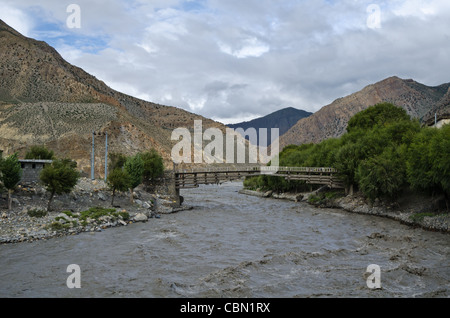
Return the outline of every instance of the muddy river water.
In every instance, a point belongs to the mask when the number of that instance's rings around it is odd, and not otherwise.
[[[192,205],[194,209],[123,227],[49,240],[0,246],[0,297],[201,297],[256,297],[273,298],[314,297],[450,297],[450,235],[411,228],[392,220],[371,216],[359,215],[332,209],[318,209],[303,203],[253,197],[239,194],[242,183],[229,183],[219,186],[208,186],[182,191],[186,204]],[[368,288],[367,267],[372,264],[379,265],[381,289]],[[71,263],[79,266],[80,288],[68,288],[67,279],[71,274],[66,269]]]

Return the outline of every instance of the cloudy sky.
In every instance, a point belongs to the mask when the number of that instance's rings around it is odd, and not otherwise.
[[[232,123],[265,115],[285,107],[293,107],[314,112],[336,99],[357,91],[368,85],[394,75],[404,78],[411,78],[430,86],[450,82],[450,0],[444,0],[209,0],[39,0],[0,0],[0,18],[26,36],[45,41],[57,49],[66,60],[102,80],[114,89],[145,100],[181,108],[226,123]]]

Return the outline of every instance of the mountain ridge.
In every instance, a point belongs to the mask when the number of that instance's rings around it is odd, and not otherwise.
[[[292,107],[287,107],[282,109],[281,109],[264,116],[248,121],[243,122],[234,124],[228,124],[227,127],[234,129],[241,128],[245,131],[249,128],[255,128],[258,133],[260,128],[268,128],[267,136],[267,140],[269,145],[271,144],[271,128],[279,128],[279,134],[280,136],[287,132],[291,127],[301,119],[311,116],[313,113]]]
[[[330,104],[323,107],[318,111],[309,117],[298,121],[290,130],[280,137],[280,150],[291,144],[297,145],[309,143],[318,143],[326,139],[340,137],[345,133],[349,119],[357,113],[366,109],[369,107],[382,102],[387,102],[392,103],[406,110],[411,117],[420,119],[424,123],[429,122],[432,115],[434,119],[434,112],[439,109],[441,113],[448,113],[449,103],[444,101],[450,100],[450,82],[433,87],[422,84],[410,79],[402,79],[396,76],[392,76],[383,80],[365,87],[361,90],[345,97],[339,98],[334,101]]]

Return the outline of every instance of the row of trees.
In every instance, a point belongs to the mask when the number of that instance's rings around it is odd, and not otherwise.
[[[360,190],[371,200],[387,198],[392,199],[399,195],[401,191],[407,188],[418,191],[445,194],[448,207],[450,195],[450,124],[440,129],[429,127],[421,127],[420,122],[409,117],[405,110],[389,103],[381,103],[355,115],[349,122],[346,134],[339,138],[328,139],[318,144],[307,144],[299,146],[288,146],[280,153],[280,166],[333,167],[337,169],[349,192],[353,192],[354,187]],[[246,180],[246,186],[265,188],[280,191],[306,190],[305,182],[298,181],[287,181],[281,178],[264,176]]]
[[[125,191],[130,190],[130,199],[133,203],[133,190],[139,185],[143,183],[149,185],[163,174],[164,170],[163,159],[153,148],[151,151],[140,153],[134,156],[127,157],[122,154],[110,154],[110,172],[107,178],[108,184],[112,192],[112,200],[111,204],[114,205],[114,198],[116,191]],[[80,174],[77,170],[77,166],[76,162],[68,159],[59,159],[55,158],[54,153],[41,146],[34,146],[27,153],[25,159],[32,159],[53,160],[52,164],[45,167],[40,174],[40,180],[50,194],[47,209],[51,211],[51,204],[55,195],[58,195],[71,192],[80,178]],[[12,201],[11,195],[21,180],[22,172],[21,166],[17,153],[3,159],[0,151],[0,191],[6,189],[8,192],[8,209],[11,209]]]

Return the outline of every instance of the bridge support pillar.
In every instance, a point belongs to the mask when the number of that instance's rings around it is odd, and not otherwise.
[[[175,180],[175,175],[176,174],[172,173],[170,182],[168,187],[169,193],[170,197],[171,195],[172,200],[177,207],[181,206],[182,202],[182,198],[180,195],[180,189],[176,187]]]
[[[181,205],[183,201],[182,197],[180,195],[180,189],[176,187],[176,186],[175,165],[176,164],[173,165],[173,169],[169,174],[168,187],[168,194],[171,196],[172,200],[177,207],[181,206]]]

